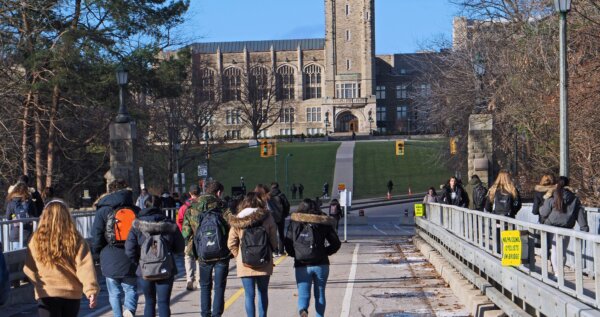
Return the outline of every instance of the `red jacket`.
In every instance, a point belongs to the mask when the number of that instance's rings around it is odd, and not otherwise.
[[[180,231],[182,230],[183,220],[184,222],[184,216],[186,211],[189,206],[191,206],[191,199],[188,199],[180,208],[177,215],[176,219],[176,223]]]

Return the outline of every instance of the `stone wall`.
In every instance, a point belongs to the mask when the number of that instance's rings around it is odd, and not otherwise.
[[[468,178],[470,179],[472,175],[477,174],[486,185],[493,183],[492,176],[493,148],[493,122],[492,115],[488,114],[474,114],[469,117],[468,148]]]

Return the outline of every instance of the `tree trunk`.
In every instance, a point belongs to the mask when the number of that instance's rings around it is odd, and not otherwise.
[[[32,91],[30,90],[27,95],[26,99],[23,106],[23,111],[22,134],[22,142],[21,146],[22,156],[22,162],[23,174],[27,176],[29,168],[28,161],[28,137],[29,117],[30,107],[32,95]]]
[[[43,188],[42,177],[43,179],[43,171],[42,167],[43,163],[42,152],[42,131],[40,114],[40,110],[35,110],[34,133],[35,160],[36,189],[41,192]]]
[[[46,186],[52,186],[53,180],[54,149],[55,141],[55,133],[56,129],[55,125],[56,117],[58,110],[60,99],[60,90],[58,86],[59,85],[55,85],[53,91],[52,104],[49,117],[48,136],[47,159],[47,167],[46,182]]]

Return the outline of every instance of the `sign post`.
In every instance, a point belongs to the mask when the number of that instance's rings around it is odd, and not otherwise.
[[[344,209],[344,242],[347,242],[347,227],[348,211],[351,206],[352,198],[352,192],[344,188],[345,189],[340,191],[340,205],[345,208]]]

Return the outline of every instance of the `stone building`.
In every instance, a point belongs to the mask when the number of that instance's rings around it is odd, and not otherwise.
[[[326,0],[325,7],[326,24],[325,38],[313,39],[205,43],[196,43],[191,46],[194,72],[193,81],[204,93],[204,98],[212,98],[213,88],[220,94],[222,103],[213,119],[214,135],[231,139],[252,137],[252,133],[240,118],[234,103],[242,97],[243,74],[275,74],[277,85],[277,98],[285,102],[279,119],[274,125],[260,133],[261,138],[288,134],[322,135],[327,133],[348,134],[353,131],[359,134],[368,134],[371,130],[382,133],[409,132],[424,132],[419,128],[419,118],[413,108],[415,92],[426,93],[429,88],[427,84],[418,82],[420,54],[375,55],[375,29],[374,0]]]

